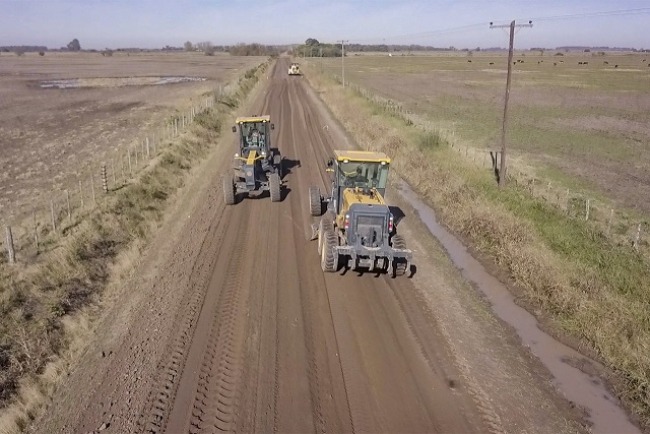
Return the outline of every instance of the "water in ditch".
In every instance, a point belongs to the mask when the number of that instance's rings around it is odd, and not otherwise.
[[[586,357],[555,339],[540,329],[534,316],[514,302],[514,298],[505,285],[489,273],[482,264],[471,255],[459,239],[438,223],[434,210],[419,199],[407,183],[401,181],[397,186],[404,199],[418,212],[420,218],[430,231],[442,244],[456,267],[460,269],[463,276],[477,287],[490,302],[493,310],[499,317],[515,329],[521,340],[546,367],[554,377],[554,385],[568,399],[587,411],[589,420],[593,425],[590,429],[595,433],[640,433],[639,429],[631,423],[616,397],[610,393],[600,380],[567,363],[570,360],[584,360]]]

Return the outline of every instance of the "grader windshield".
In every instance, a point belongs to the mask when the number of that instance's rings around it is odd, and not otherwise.
[[[240,130],[242,147],[258,147],[262,149],[267,149],[268,126],[268,122],[244,122],[240,124]]]
[[[347,160],[338,162],[338,185],[344,187],[351,187],[368,188],[385,189],[388,176],[388,165],[384,162],[374,162],[352,161]]]

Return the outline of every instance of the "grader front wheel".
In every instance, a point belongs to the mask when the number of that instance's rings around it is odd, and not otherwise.
[[[320,192],[320,188],[313,186],[309,188],[309,198],[310,214],[313,216],[320,216],[322,211],[322,204]]]
[[[272,203],[273,202],[277,202],[281,201],[281,182],[280,177],[277,173],[273,173],[269,175],[269,190]]]
[[[233,180],[230,176],[222,176],[222,186],[225,204],[227,205],[231,205],[235,204],[235,189],[234,185]]]

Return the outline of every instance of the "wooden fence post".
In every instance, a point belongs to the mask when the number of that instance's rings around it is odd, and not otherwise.
[[[635,250],[638,250],[640,238],[641,231],[641,227],[642,223],[639,223],[637,229],[636,235],[634,241],[633,246]]]
[[[116,178],[115,165],[115,160],[116,159],[112,158],[111,163],[111,169],[113,181],[114,187],[115,189],[117,184]]]
[[[65,191],[67,207],[67,211],[68,219],[71,220],[71,210],[70,197],[69,190],[66,189]]]
[[[102,163],[101,167],[101,171],[102,187],[105,194],[109,193],[108,192],[108,184],[107,175],[106,164]]]
[[[150,145],[149,138],[147,137],[145,138],[146,148],[146,153],[148,160],[150,157]]]
[[[591,199],[587,198],[585,204],[585,221],[587,221],[589,220],[590,210],[590,200]]]
[[[51,219],[52,227],[54,232],[57,232],[56,220],[55,215],[55,209],[53,200],[51,200],[50,203]]]
[[[84,207],[84,200],[82,186],[82,182],[80,178],[78,181],[79,186],[80,204],[80,208],[83,209]]]
[[[10,264],[14,264],[15,262],[15,253],[11,228],[10,226],[6,226],[6,242],[7,246],[8,260]]]
[[[128,147],[127,149],[128,163],[129,173],[131,177],[133,172],[132,170],[131,155],[130,150]]]
[[[36,216],[36,212],[34,211],[32,215],[33,215],[34,233],[34,239],[37,250],[38,252],[39,246],[39,241],[38,228],[38,224]]]

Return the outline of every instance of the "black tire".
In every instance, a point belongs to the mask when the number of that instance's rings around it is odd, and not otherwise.
[[[323,235],[323,245],[321,255],[321,267],[324,272],[335,272],[338,264],[337,256],[335,248],[338,244],[336,235],[333,229],[327,229]]]
[[[226,205],[231,205],[235,204],[236,198],[235,193],[235,189],[234,185],[233,180],[230,176],[222,176],[222,184],[224,199]]]
[[[269,175],[269,190],[272,203],[273,202],[277,202],[281,201],[281,181],[279,176],[276,172]]]
[[[331,230],[333,231],[333,222],[334,218],[332,212],[328,212],[322,216],[319,222],[318,237],[318,252],[319,256],[322,252],[322,250],[324,239],[324,234]]]
[[[310,214],[313,216],[320,216],[322,212],[322,204],[320,191],[319,187],[313,186],[309,188],[309,198]]]
[[[407,267],[407,261],[403,259],[394,259],[392,266],[392,273],[393,277],[402,276],[406,273]],[[403,237],[399,234],[395,234],[392,238],[392,247],[398,249],[406,249],[406,243]]]
[[[283,164],[281,155],[278,153],[274,155],[273,160],[273,164],[279,177],[282,179],[284,174],[283,171]]]

